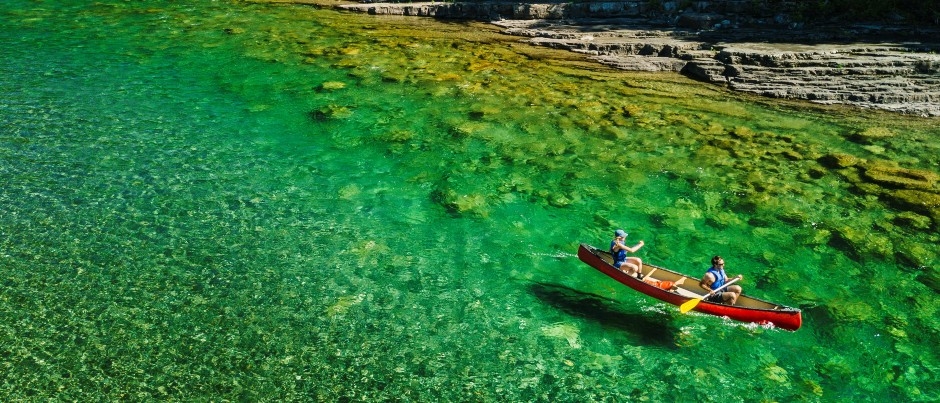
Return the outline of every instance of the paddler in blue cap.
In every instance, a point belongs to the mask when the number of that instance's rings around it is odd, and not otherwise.
[[[634,253],[644,245],[644,241],[640,240],[638,244],[631,248],[625,245],[624,242],[628,234],[623,229],[616,229],[615,236],[610,245],[610,252],[613,256],[614,260],[613,266],[633,277],[637,277],[641,273],[641,269],[643,264],[641,259],[637,257],[628,257],[626,252]]]

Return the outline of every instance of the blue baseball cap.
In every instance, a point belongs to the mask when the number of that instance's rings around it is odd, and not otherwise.
[[[617,229],[615,232],[615,236],[618,237],[627,237],[628,234],[623,230],[621,229]]]

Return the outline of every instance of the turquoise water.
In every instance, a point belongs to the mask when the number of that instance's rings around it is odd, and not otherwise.
[[[564,53],[527,47],[482,25],[344,14],[306,7],[224,2],[40,2],[17,0],[1,5],[3,56],[0,60],[0,272],[0,395],[4,400],[491,401],[934,401],[938,400],[938,295],[936,211],[901,201],[894,195],[917,188],[920,196],[939,193],[940,135],[936,122],[867,111],[812,107],[738,96],[676,76],[614,72]],[[622,228],[647,245],[638,253],[644,260],[687,273],[703,272],[711,255],[723,254],[732,273],[743,273],[745,293],[804,309],[804,327],[793,333],[679,311],[623,287],[575,258],[578,242],[606,245],[614,228]]]

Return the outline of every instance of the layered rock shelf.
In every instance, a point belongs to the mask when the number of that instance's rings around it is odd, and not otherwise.
[[[606,65],[625,70],[646,71],[675,71],[696,79],[735,90],[775,98],[797,99],[826,104],[843,104],[929,117],[940,116],[940,30],[913,30],[909,28],[863,25],[807,28],[792,22],[782,13],[762,20],[750,14],[736,15],[712,13],[708,2],[699,2],[698,8],[690,10],[648,9],[647,2],[614,2],[527,4],[493,2],[489,3],[384,3],[339,5],[341,9],[376,14],[422,16],[442,18],[486,20],[501,28],[505,33],[522,37],[532,44],[577,52]]]
[[[583,53],[601,63],[625,70],[676,71],[696,79],[742,91],[777,98],[801,99],[819,103],[846,104],[925,116],[940,116],[940,55],[930,52],[934,47],[920,43],[887,43],[866,41],[857,43],[810,43],[811,39],[790,31],[736,32],[710,32],[706,34],[695,31],[649,27],[635,21],[582,20],[574,24],[558,21],[504,20],[494,22],[508,33],[527,37],[531,43]],[[764,42],[749,41],[756,36],[764,36]]]

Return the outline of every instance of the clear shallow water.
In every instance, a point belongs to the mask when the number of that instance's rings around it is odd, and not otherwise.
[[[935,289],[938,235],[925,214],[891,208],[849,168],[829,169],[818,161],[836,153],[872,161],[892,161],[916,172],[938,172],[936,123],[870,112],[804,109],[726,93],[676,76],[612,72],[562,53],[525,47],[482,26],[341,14],[309,8],[221,2],[195,5],[107,3],[69,5],[15,1],[2,7],[4,56],[0,61],[3,125],[0,134],[0,271],[0,381],[5,399],[334,400],[801,400],[937,400],[938,293]],[[804,309],[804,328],[794,333],[688,315],[628,290],[574,258],[579,241],[603,246],[617,226],[648,244],[639,254],[648,261],[693,274],[703,270],[710,255],[721,254],[746,279],[744,292]]]

